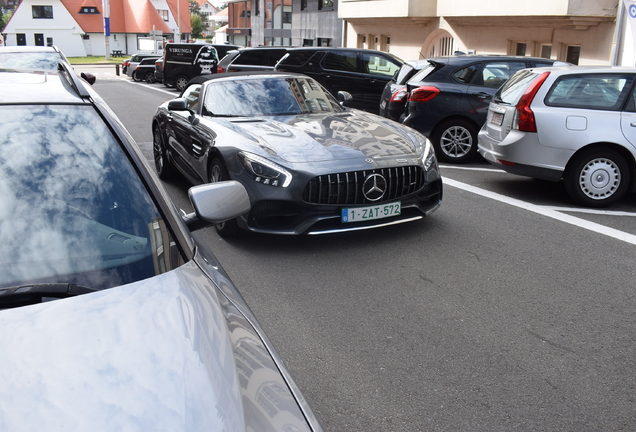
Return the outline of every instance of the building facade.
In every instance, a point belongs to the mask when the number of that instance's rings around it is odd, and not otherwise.
[[[391,52],[406,60],[443,55],[450,55],[457,52],[484,54],[521,55],[542,57],[588,65],[603,65],[612,64],[635,65],[630,26],[624,26],[621,8],[625,0],[536,0],[524,3],[505,0],[339,0],[339,17],[345,21],[345,45],[350,47],[373,48]]]
[[[228,22],[227,35],[229,43],[246,46],[343,46],[343,22],[338,16],[338,5],[337,0],[229,0],[228,5]]]

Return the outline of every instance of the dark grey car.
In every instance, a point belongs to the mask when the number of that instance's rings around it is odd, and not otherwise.
[[[216,226],[220,234],[226,236],[238,234],[241,230],[277,234],[320,234],[365,229],[418,220],[436,210],[442,200],[442,183],[432,146],[426,138],[412,129],[379,116],[344,107],[315,81],[305,75],[278,73],[246,73],[238,72],[204,76],[193,79],[180,97],[162,104],[155,113],[153,124],[155,166],[160,177],[167,178],[178,172],[195,184],[231,179],[241,182],[249,193],[252,209],[234,220]]]

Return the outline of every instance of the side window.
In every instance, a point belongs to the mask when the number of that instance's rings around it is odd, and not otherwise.
[[[268,60],[266,64],[269,66],[275,66],[278,61],[285,55],[286,51],[287,50],[270,50],[268,53]]]
[[[329,52],[325,57],[322,64],[325,69],[341,71],[352,72],[358,72],[357,62],[358,58],[356,52]]]
[[[386,57],[374,54],[364,53],[361,55],[362,59],[362,66],[363,72],[391,77],[400,69],[401,65]]]
[[[246,65],[266,65],[267,59],[267,50],[251,50],[249,51],[244,51],[237,57],[233,63],[237,65],[243,64]]]
[[[513,75],[518,71],[527,67],[525,62],[492,62],[485,64],[482,70],[481,75],[476,83],[484,85],[485,87],[498,88]]]
[[[571,107],[587,109],[594,109],[615,110],[620,109],[633,80],[633,76],[624,74],[586,74],[584,75],[567,75],[558,79],[552,87],[545,99],[545,104],[550,106]],[[635,97],[632,92],[631,99]]]
[[[200,96],[201,84],[196,84],[188,87],[184,92],[183,96],[187,100],[188,104],[188,108],[189,108],[195,111],[197,110],[199,104]]]
[[[477,70],[480,65],[478,64],[473,64],[457,71],[453,73],[453,77],[459,82],[465,84],[469,84],[472,80],[475,75]]]

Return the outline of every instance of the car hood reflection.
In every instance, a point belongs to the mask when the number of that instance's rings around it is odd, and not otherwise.
[[[194,263],[190,262],[176,270],[136,283],[82,296],[14,309],[0,311],[0,363],[2,367],[0,374],[0,430],[41,430],[44,424],[47,430],[82,431],[144,430],[149,431],[183,431],[308,430],[304,418],[269,354],[243,315],[220,293]]]
[[[270,118],[265,117],[250,119],[243,118],[227,121],[232,124],[231,129],[249,137],[267,153],[292,163],[335,161],[346,159],[411,156],[417,151],[411,137],[391,121],[374,115],[356,111],[349,111],[344,113],[320,114],[311,114],[295,116],[281,116]]]

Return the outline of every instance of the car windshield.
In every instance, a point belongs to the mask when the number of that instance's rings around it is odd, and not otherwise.
[[[62,59],[59,53],[53,52],[17,52],[13,53],[4,53],[0,54],[0,68],[5,69],[18,69],[41,70],[57,70],[58,64]]]
[[[273,78],[239,79],[232,81],[222,80],[211,82],[207,88],[204,101],[203,115],[214,116],[269,116],[324,112],[339,112],[344,110],[334,98],[312,78],[282,78]]]
[[[53,105],[16,106],[0,106],[0,257],[0,287],[42,283],[71,283],[97,289],[107,288],[141,280],[170,269],[166,256],[171,255],[169,235],[164,222],[133,166],[117,141],[93,107]]]

